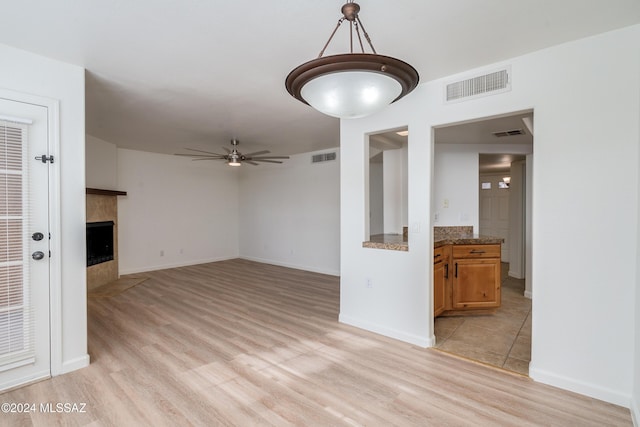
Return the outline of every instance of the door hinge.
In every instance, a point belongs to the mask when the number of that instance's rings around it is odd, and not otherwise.
[[[48,156],[45,153],[44,155],[35,157],[36,160],[40,160],[42,163],[46,163],[48,162],[52,164],[54,163],[54,155]]]

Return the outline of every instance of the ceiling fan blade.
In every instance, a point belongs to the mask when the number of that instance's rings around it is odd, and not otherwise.
[[[224,151],[225,150],[227,153],[227,154],[231,153],[231,150],[226,147],[222,147]]]
[[[213,155],[209,155],[201,154],[203,155],[195,154],[191,154],[175,153],[174,155],[178,156],[195,157],[204,157],[209,158],[220,157],[224,157],[221,155],[217,155],[219,154]]]
[[[287,156],[264,156],[260,157],[252,157],[251,160],[263,160],[268,159],[288,159],[291,157]]]
[[[198,152],[205,153],[207,154],[220,156],[221,154],[210,152],[202,150],[187,148],[185,148],[185,150]]]
[[[281,164],[282,163],[284,162],[280,161],[273,160],[261,159],[252,159],[253,161],[260,162],[277,163]]]
[[[252,165],[259,165],[258,163],[248,160],[244,160],[243,163],[248,163]]]
[[[268,150],[262,150],[264,151],[260,151],[246,154],[244,156],[248,158],[248,157],[265,154],[270,153],[270,151]]]
[[[227,160],[223,157],[210,157],[206,158],[193,158],[192,161],[207,160]]]

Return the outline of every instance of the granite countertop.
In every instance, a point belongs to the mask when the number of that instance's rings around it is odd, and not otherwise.
[[[366,248],[371,248],[391,250],[404,251],[408,251],[408,242],[406,237],[400,234],[379,234],[370,236],[370,240],[362,243],[362,246]]]
[[[492,236],[486,236],[475,234],[474,235],[472,226],[451,226],[447,227],[434,227],[434,248],[449,245],[476,244],[500,244],[504,242],[503,238]]]
[[[449,226],[445,227],[434,227],[434,248],[449,245],[478,244],[502,244],[505,240],[499,237],[474,234],[472,226]],[[402,251],[408,251],[408,239],[406,235],[396,234],[380,234],[370,236],[370,240],[362,243],[362,247],[367,248],[371,248]]]
[[[479,244],[501,244],[505,240],[502,238],[491,236],[485,236],[471,233],[469,234],[464,234],[443,236],[434,234],[434,248],[436,248],[447,245]]]

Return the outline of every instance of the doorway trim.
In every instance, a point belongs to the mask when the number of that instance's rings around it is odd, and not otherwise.
[[[49,304],[50,316],[49,323],[50,345],[50,368],[51,376],[63,374],[62,357],[62,315],[61,292],[61,237],[60,170],[59,164],[60,132],[59,100],[0,88],[0,98],[4,99],[43,107],[47,109],[47,140],[49,155],[54,157],[53,167],[49,167],[48,201],[49,205],[49,228],[51,235],[50,245],[51,255],[50,259]]]

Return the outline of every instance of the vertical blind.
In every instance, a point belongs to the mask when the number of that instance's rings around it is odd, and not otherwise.
[[[30,294],[29,278],[28,215],[29,211],[27,153],[27,125],[19,124],[0,120],[0,372],[33,362],[34,358],[34,325]]]

